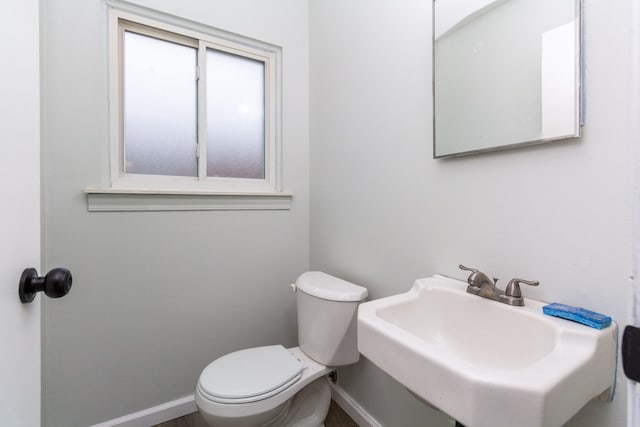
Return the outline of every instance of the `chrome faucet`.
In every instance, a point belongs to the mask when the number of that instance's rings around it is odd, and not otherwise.
[[[492,279],[484,273],[474,268],[468,268],[460,263],[459,269],[471,272],[467,280],[468,285],[467,292],[476,295],[504,303],[509,305],[518,306],[524,306],[524,299],[519,285],[522,283],[532,286],[538,286],[540,282],[520,279],[512,279],[508,284],[504,291],[500,289],[496,286],[497,278]]]

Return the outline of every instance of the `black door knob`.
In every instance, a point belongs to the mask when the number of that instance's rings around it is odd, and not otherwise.
[[[640,381],[640,327],[629,325],[627,325],[624,330],[622,339],[621,352],[623,368],[625,375],[630,379],[637,382]]]
[[[29,303],[33,301],[37,292],[43,291],[48,296],[52,298],[59,298],[65,295],[69,292],[72,285],[72,276],[70,271],[65,268],[55,268],[51,270],[43,277],[39,277],[37,271],[32,268],[27,268],[22,273],[19,284],[19,296],[22,303]]]

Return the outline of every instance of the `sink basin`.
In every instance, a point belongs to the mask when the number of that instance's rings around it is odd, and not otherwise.
[[[543,315],[542,308],[547,303],[525,298],[525,307],[514,307],[467,293],[465,282],[438,275],[417,281],[408,292],[360,304],[358,315],[358,345],[360,353],[394,378],[420,399],[448,414],[467,427],[517,426],[522,427],[560,427],[591,399],[596,398],[608,400],[611,396],[615,380],[617,328],[615,324],[600,331],[571,321]]]

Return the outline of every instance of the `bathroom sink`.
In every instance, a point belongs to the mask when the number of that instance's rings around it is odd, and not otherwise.
[[[543,315],[542,308],[546,303],[525,298],[525,307],[514,307],[467,293],[465,282],[437,275],[430,278],[417,280],[408,292],[360,304],[358,315],[358,346],[360,353],[394,378],[420,399],[446,413],[468,427],[510,426],[529,427],[560,427],[592,398],[608,400],[611,396],[615,380],[617,325],[599,330],[566,320]]]

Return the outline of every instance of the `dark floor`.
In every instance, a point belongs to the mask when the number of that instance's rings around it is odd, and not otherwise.
[[[358,424],[345,413],[343,409],[339,406],[332,400],[331,403],[329,412],[325,421],[325,427],[358,427]]]
[[[325,427],[359,427],[332,399],[329,412],[325,422]],[[207,427],[198,412],[154,426],[155,427]]]
[[[196,412],[191,414],[169,421],[159,424],[152,427],[208,427],[198,412]]]

